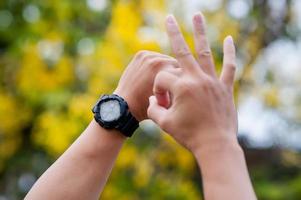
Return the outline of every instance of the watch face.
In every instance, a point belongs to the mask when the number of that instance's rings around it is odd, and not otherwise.
[[[121,111],[119,102],[116,100],[108,100],[110,101],[103,102],[100,106],[100,115],[101,119],[107,122],[110,122],[119,119],[120,115],[121,115]]]

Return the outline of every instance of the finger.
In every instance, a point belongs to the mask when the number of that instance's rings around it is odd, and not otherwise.
[[[200,13],[194,15],[193,20],[194,37],[195,47],[199,64],[203,70],[203,71],[209,75],[216,77],[216,73],[215,71],[213,58],[211,53],[210,46],[206,37],[206,29],[205,20],[204,16]]]
[[[166,68],[162,69],[162,70],[170,73],[178,77],[182,75],[183,73],[183,72],[182,68],[170,67],[167,66]]]
[[[180,68],[180,66],[177,60],[172,58],[170,58],[159,56],[158,56],[153,55],[148,58],[150,59],[145,60],[143,64],[147,65],[148,66],[161,66],[159,67],[157,68],[160,69],[162,68],[160,67],[166,68],[164,67]]]
[[[162,57],[174,58],[168,55],[162,54],[158,52],[147,50],[141,50],[139,51],[135,54],[135,57],[139,59],[139,58],[143,58],[149,55],[164,56]]]
[[[224,48],[223,68],[221,76],[221,81],[226,85],[231,88],[233,87],[234,80],[235,76],[236,64],[236,57],[235,48],[234,44],[233,39],[231,36],[227,36],[224,41],[223,49]]]
[[[164,121],[166,118],[167,109],[166,109],[158,104],[157,100],[155,96],[151,96],[149,99],[149,106],[147,112],[148,118],[155,122],[157,124],[163,129],[164,129]]]
[[[172,67],[178,68],[180,67],[178,61],[174,58],[170,56],[166,55],[151,51],[146,50],[142,50],[136,53],[134,61],[138,62],[138,65],[141,66],[148,66],[146,67],[152,66],[152,68],[157,69],[162,69],[160,68],[164,65],[174,66]]]
[[[177,76],[171,73],[164,71],[162,71],[158,73],[154,81],[153,92],[156,97],[157,97],[158,103],[160,105],[166,108],[168,108],[169,107],[171,102],[170,98],[170,94],[172,94],[174,90],[174,85],[178,78]]]
[[[183,68],[188,70],[193,71],[198,68],[198,64],[192,55],[187,44],[186,43],[178,25],[175,19],[172,15],[169,15],[166,19],[166,27],[173,51],[177,60],[178,60],[180,64]]]
[[[166,93],[156,93],[155,96],[157,100],[158,104],[159,105],[167,109],[171,106],[171,100],[169,92],[164,92]]]
[[[167,55],[161,54],[157,52],[145,50],[141,50],[135,54],[135,59],[132,59],[135,61],[139,63],[139,65],[144,64],[151,64],[153,63],[148,61],[152,60],[150,61],[161,61],[159,60],[162,59],[164,59],[177,64],[177,67],[179,67],[178,62],[175,58],[172,57]],[[161,58],[160,59],[155,59],[157,58]]]
[[[161,94],[167,92],[173,92],[174,90],[174,85],[175,83],[178,79],[178,77],[171,73],[164,71],[160,71],[155,78],[154,82],[153,91],[154,94]]]
[[[158,52],[152,51],[148,51],[150,55],[152,55],[160,57],[169,59],[173,60],[177,60],[173,57],[165,54],[162,54]]]

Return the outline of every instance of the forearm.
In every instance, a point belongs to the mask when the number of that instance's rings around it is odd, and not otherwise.
[[[219,142],[210,144],[203,146],[194,154],[200,167],[202,175],[204,188],[204,195],[206,200],[224,199],[241,200],[252,200],[256,199],[256,197],[252,187],[247,168],[243,152],[241,148],[237,142]]]
[[[115,161],[125,139],[125,137],[113,130],[107,130],[102,128],[93,120],[82,134],[58,160],[43,174],[33,187],[26,197],[26,199],[93,199],[97,199],[105,184],[111,171]]]

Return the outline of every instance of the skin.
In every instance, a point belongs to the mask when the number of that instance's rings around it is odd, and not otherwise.
[[[195,48],[198,59],[194,58],[185,41],[180,31],[178,24],[173,16],[168,16],[166,20],[166,27],[173,51],[181,69],[180,73],[160,72],[156,75],[153,91],[154,95],[149,98],[150,104],[148,110],[148,116],[155,122],[165,131],[171,135],[177,142],[185,147],[193,153],[200,167],[203,180],[205,199],[212,200],[218,199],[247,200],[251,200],[256,199],[248,173],[243,152],[237,141],[237,115],[234,104],[233,95],[233,86],[235,70],[235,47],[231,36],[226,37],[224,41],[224,50],[223,69],[220,77],[217,76],[209,45],[205,33],[205,21],[203,15],[200,13],[195,15],[193,19]]]
[[[126,139],[123,135],[116,130],[108,130],[101,127],[93,119],[87,128],[67,150],[38,180],[34,185],[25,198],[27,200],[54,200],[52,199],[60,200],[77,199],[79,200],[98,199],[105,185],[120,150]],[[168,56],[153,52],[147,51],[142,51],[137,53],[128,66],[121,78],[117,88],[114,93],[124,98],[128,103],[131,113],[140,121],[147,118],[148,98],[152,93],[154,78],[158,72],[164,70],[173,73],[177,70],[178,64],[176,60]]]

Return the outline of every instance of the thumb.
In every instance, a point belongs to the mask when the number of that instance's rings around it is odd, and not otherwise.
[[[149,120],[150,119],[160,126],[163,129],[163,131],[166,126],[166,121],[167,121],[165,117],[167,112],[167,109],[159,105],[156,97],[155,96],[151,96],[149,99],[149,106],[147,112]]]

